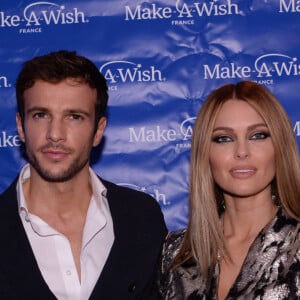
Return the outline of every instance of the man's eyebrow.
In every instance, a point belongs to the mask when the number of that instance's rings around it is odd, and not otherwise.
[[[64,112],[66,112],[72,114],[82,114],[87,116],[91,116],[91,113],[88,111],[80,109],[69,109]]]
[[[85,110],[81,109],[67,109],[63,111],[64,113],[73,114],[82,114],[87,116],[91,116],[91,113]],[[30,113],[38,111],[43,112],[49,112],[50,110],[45,107],[39,106],[34,106],[30,108],[26,111],[26,113]]]
[[[34,106],[32,107],[27,110],[26,109],[26,113],[30,113],[35,111],[39,111],[46,112],[49,110],[47,108],[39,106]]]

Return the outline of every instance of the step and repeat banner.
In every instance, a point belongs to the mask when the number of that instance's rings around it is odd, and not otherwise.
[[[279,98],[289,115],[297,138],[300,143],[300,2],[296,0],[212,0],[186,0],[142,1],[104,0],[36,1],[0,0],[0,9],[0,192],[4,191],[17,175],[25,162],[20,151],[20,143],[15,124],[16,105],[15,90],[15,80],[23,62],[35,56],[62,49],[74,50],[92,60],[107,79],[109,90],[108,126],[101,146],[94,149],[92,155],[92,167],[100,176],[115,183],[151,194],[161,205],[169,229],[174,230],[187,225],[188,205],[189,154],[195,117],[207,95],[214,89],[223,84],[244,79],[256,81],[266,86]]]

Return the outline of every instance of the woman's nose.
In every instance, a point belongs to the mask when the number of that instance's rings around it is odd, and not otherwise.
[[[249,150],[249,144],[248,146],[247,141],[240,141],[242,142],[237,142],[235,157],[238,159],[247,159],[249,156],[250,155]]]

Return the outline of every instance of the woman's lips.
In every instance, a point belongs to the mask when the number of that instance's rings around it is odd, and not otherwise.
[[[230,174],[235,178],[244,179],[248,178],[252,176],[256,173],[256,168],[250,167],[235,167],[237,168],[233,168],[230,170]]]

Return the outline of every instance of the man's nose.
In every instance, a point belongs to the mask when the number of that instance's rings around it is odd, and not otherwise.
[[[53,141],[53,142],[57,142],[65,139],[65,133],[66,135],[65,128],[65,127],[62,120],[52,118],[54,119],[50,120],[48,125],[47,132],[47,139]]]

